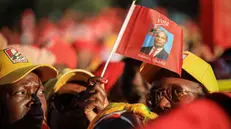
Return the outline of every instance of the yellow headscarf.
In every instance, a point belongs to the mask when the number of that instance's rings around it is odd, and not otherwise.
[[[97,123],[97,121],[101,120],[102,117],[106,115],[111,114],[111,113],[125,110],[125,111],[134,113],[134,114],[138,115],[143,118],[142,120],[143,124],[145,124],[149,121],[158,117],[158,115],[152,112],[143,104],[139,103],[135,104],[121,103],[110,103],[103,111],[98,114],[97,115],[90,124],[88,128],[88,129],[92,129],[94,128],[96,123]]]

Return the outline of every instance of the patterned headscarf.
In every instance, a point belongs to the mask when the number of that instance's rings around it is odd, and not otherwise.
[[[139,103],[135,104],[121,103],[112,103],[108,105],[103,111],[98,114],[97,115],[90,124],[88,128],[88,129],[92,129],[96,126],[99,121],[102,121],[105,117],[103,116],[109,116],[109,115],[114,113],[117,112],[123,113],[124,112],[131,112],[141,117],[142,119],[142,123],[145,124],[149,121],[158,117],[158,115],[152,112],[143,104]]]

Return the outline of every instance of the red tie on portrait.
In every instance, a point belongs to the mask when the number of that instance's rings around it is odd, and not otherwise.
[[[154,57],[157,50],[157,48],[153,48],[153,51],[149,54]]]

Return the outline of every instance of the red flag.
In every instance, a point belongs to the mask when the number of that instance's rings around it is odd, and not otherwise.
[[[213,5],[214,9],[213,14],[214,12],[214,29],[213,33],[214,37],[214,42],[218,45],[224,48],[230,48],[231,46],[231,35],[230,37],[231,29],[231,1],[229,0],[213,0],[214,4]]]
[[[136,5],[132,5],[131,9],[129,9],[133,11],[129,21],[123,34],[116,52],[123,55],[148,63],[162,67],[174,72],[181,74],[182,61],[183,33],[181,28],[175,23],[163,15],[151,9]]]
[[[219,46],[226,49],[231,47],[231,38],[229,35],[229,34],[231,31],[231,7],[230,9],[231,1],[229,0],[200,0],[200,20],[201,28],[203,35],[203,39],[204,43],[208,45],[212,50],[216,48],[213,46]]]

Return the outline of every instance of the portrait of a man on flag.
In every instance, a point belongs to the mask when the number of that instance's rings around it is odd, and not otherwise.
[[[116,52],[116,53],[150,64],[155,65],[159,67],[164,68],[181,75],[182,60],[183,42],[183,31],[181,27],[160,13],[152,9],[138,5],[137,6],[133,0],[133,2],[126,17],[113,47],[110,57],[112,57],[112,54]],[[106,61],[109,62],[110,58]]]
[[[153,28],[150,28],[147,34],[142,47],[140,51],[141,52],[143,53],[162,60],[167,60],[171,49],[172,47],[173,37],[174,36],[165,29],[164,28],[157,25],[155,27],[151,26]]]

